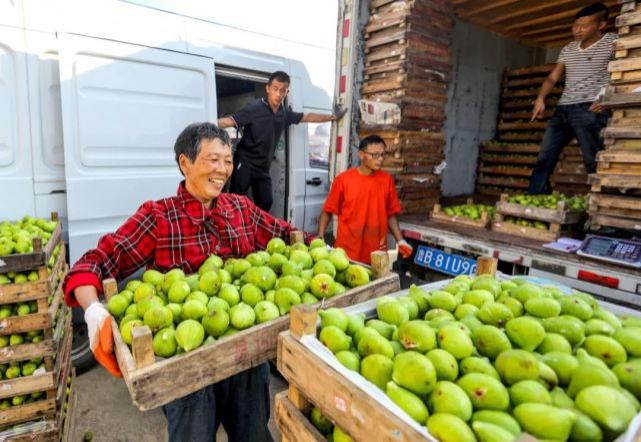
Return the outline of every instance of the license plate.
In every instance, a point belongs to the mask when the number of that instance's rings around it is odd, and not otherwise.
[[[475,275],[477,266],[476,260],[454,254],[446,253],[438,249],[420,245],[416,253],[414,260],[415,264],[453,276],[464,275]]]

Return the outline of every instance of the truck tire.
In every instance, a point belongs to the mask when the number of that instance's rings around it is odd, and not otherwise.
[[[86,324],[82,323],[73,325],[73,338],[71,354],[72,364],[75,367],[77,375],[87,371],[97,364],[90,347]]]

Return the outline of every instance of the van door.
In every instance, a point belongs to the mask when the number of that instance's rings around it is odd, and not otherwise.
[[[176,138],[185,126],[196,121],[214,121],[216,114],[214,63],[210,58],[87,37],[64,34],[60,38],[60,71],[68,215],[70,236],[70,257],[73,262],[88,249],[94,247],[100,235],[115,229],[145,201],[174,195],[181,177],[174,159],[173,146]]]
[[[0,26],[0,199],[0,222],[4,220],[14,220],[26,215],[34,215],[35,210],[34,205],[33,173],[31,160],[30,127],[26,62],[25,37],[24,31],[16,28]]]
[[[305,156],[305,180],[304,203],[305,209],[304,226],[304,230],[310,232],[318,232],[318,224],[321,211],[329,190],[329,157],[331,126],[330,122],[324,123],[306,123]],[[305,109],[305,112],[320,113],[327,113],[327,110]]]
[[[33,171],[34,171],[35,216],[48,218],[53,211],[57,212],[67,231],[66,222],[66,206],[63,137],[62,120],[60,97],[60,81],[58,59],[58,43],[55,34],[30,31],[26,31],[27,64],[28,78]]]

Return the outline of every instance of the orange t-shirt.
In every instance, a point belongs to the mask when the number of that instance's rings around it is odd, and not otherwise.
[[[323,207],[323,211],[334,214],[338,216],[338,226],[335,246],[343,248],[351,259],[359,262],[370,263],[370,253],[379,250],[387,250],[388,217],[401,213],[400,205],[392,176],[382,171],[378,171],[369,176],[363,175],[356,168],[352,168],[338,175],[333,184]]]

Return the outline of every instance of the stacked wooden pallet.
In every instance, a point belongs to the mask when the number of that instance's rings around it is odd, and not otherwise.
[[[597,173],[590,177],[592,191],[589,205],[592,228],[611,227],[641,231],[641,92],[641,23],[641,4],[633,0],[622,0],[622,14],[617,18],[616,23],[620,37],[614,44],[615,58],[609,65],[610,83],[602,102],[612,110],[612,116],[604,132],[606,150],[599,153],[597,157]]]
[[[499,195],[505,192],[522,192],[528,188],[530,176],[538,154],[548,121],[552,116],[563,89],[563,84],[558,85],[546,99],[547,108],[541,120],[531,121],[532,109],[542,83],[546,79],[554,65],[550,64],[504,71],[503,88],[496,140],[483,143],[480,147],[479,164],[477,178],[477,193],[489,195]],[[587,173],[576,162],[576,153],[582,165],[582,160],[576,143],[571,143],[563,152],[551,180],[553,189],[565,193],[578,193],[587,191]]]
[[[61,238],[61,231],[59,223],[45,247],[39,238],[33,239],[33,253],[6,255],[0,261],[0,273],[14,281],[0,285],[0,370],[2,376],[0,382],[0,440],[15,441],[56,441],[61,439],[63,430],[71,415],[72,398],[70,394],[72,372],[71,361],[72,334],[71,329],[71,311],[65,307],[62,286],[67,270],[64,242]],[[27,274],[35,275],[28,280],[16,276]]]
[[[445,143],[443,129],[448,82],[451,71],[450,35],[453,25],[452,6],[446,1],[421,2],[413,0],[370,0],[371,15],[364,32],[365,63],[363,84],[361,90],[361,110],[362,120],[359,126],[359,134],[361,138],[373,133],[381,135],[389,146],[383,169],[394,175],[403,209],[406,213],[427,212],[437,202],[440,192],[440,180],[433,170],[444,158],[443,148]],[[372,108],[375,115],[377,107],[388,109],[390,104],[394,110],[389,118],[366,118],[367,110]]]

